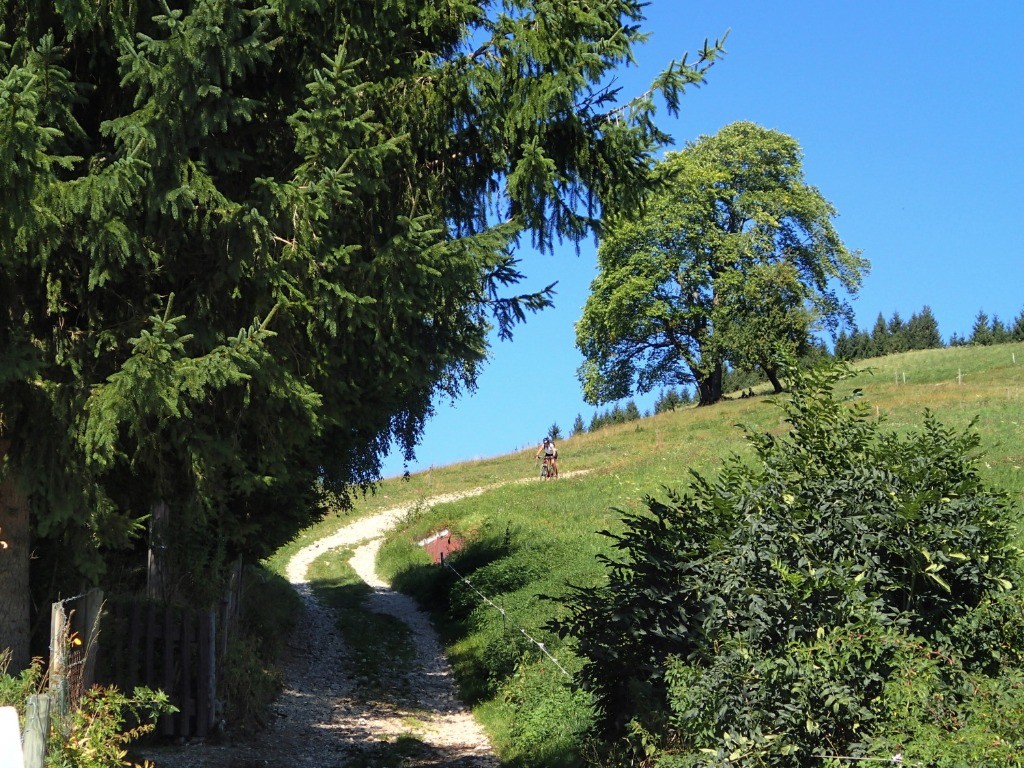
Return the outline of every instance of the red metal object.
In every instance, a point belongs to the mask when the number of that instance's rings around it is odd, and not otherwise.
[[[440,563],[452,553],[460,550],[464,543],[462,538],[452,535],[449,530],[445,529],[426,538],[419,543],[431,557],[434,563]]]

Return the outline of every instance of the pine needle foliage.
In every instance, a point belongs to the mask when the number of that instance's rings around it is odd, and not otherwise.
[[[545,0],[194,0],[4,1],[0,9],[0,432],[12,441],[6,472],[27,490],[49,567],[69,560],[61,548],[71,541],[77,563],[68,580],[99,578],[110,552],[131,540],[156,501],[171,505],[178,548],[194,572],[191,590],[229,559],[262,556],[317,516],[324,498],[373,481],[392,440],[410,454],[437,393],[455,395],[474,384],[492,326],[506,335],[529,314],[550,305],[552,286],[522,293],[514,248],[522,238],[548,251],[563,237],[576,242],[593,232],[603,214],[637,205],[655,152],[668,138],[652,122],[658,97],[675,111],[684,88],[700,83],[722,46],[706,44],[693,62],[672,62],[650,91],[626,102],[610,78],[644,40],[642,2]]]

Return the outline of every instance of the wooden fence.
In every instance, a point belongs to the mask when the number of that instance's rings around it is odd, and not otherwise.
[[[217,684],[217,668],[226,656],[228,638],[238,619],[244,570],[238,562],[218,608],[198,611],[145,598],[104,600],[101,589],[54,603],[51,608],[50,660],[48,670],[49,692],[32,696],[27,703],[24,734],[17,733],[17,712],[8,706],[0,714],[0,768],[41,768],[45,757],[45,745],[51,725],[51,705],[54,725],[65,721],[92,684],[113,685],[129,693],[138,685],[164,691],[178,712],[160,717],[155,732],[163,736],[204,737],[214,728],[220,714]]]
[[[167,693],[171,702],[180,711],[160,718],[156,732],[166,736],[206,736],[216,723],[217,711],[216,663],[217,659],[217,620],[215,610],[195,611],[144,601],[133,601],[108,604],[104,622],[104,641],[102,645],[102,682],[114,684],[128,692],[140,685],[162,690]]]
[[[240,561],[235,567],[219,606],[204,611],[170,606],[163,602],[139,598],[109,601],[105,607],[102,624],[99,683],[116,685],[127,692],[140,685],[164,691],[179,712],[161,717],[155,732],[166,736],[199,737],[208,735],[221,717],[216,671],[226,656],[228,640],[237,622],[243,584],[243,570]]]

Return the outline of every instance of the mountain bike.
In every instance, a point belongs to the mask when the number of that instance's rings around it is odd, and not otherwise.
[[[540,468],[540,479],[547,479],[553,477],[557,477],[553,465],[553,457],[548,456],[544,456]]]

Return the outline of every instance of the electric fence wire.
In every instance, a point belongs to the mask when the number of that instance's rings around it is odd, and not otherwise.
[[[460,573],[449,563],[447,559],[442,557],[441,564],[450,570],[462,581],[470,587],[481,599],[500,613],[504,619],[516,629],[529,641],[536,645],[545,656],[550,659],[562,674],[569,680],[574,680],[572,676],[547,649],[544,643],[533,638],[526,630],[514,623],[503,608],[495,603],[478,589],[464,576]]]
[[[514,623],[503,608],[494,602],[471,583],[468,578],[461,574],[450,564],[449,560],[442,555],[441,565],[450,570],[486,603],[502,614],[504,620],[514,627],[525,637],[540,649],[543,654],[549,658],[568,680],[573,680],[572,676],[547,649],[543,642],[538,641],[528,634],[525,630]],[[874,757],[868,756],[862,757],[822,754],[817,754],[813,757],[852,762],[856,761],[875,762],[881,762],[899,766],[916,766],[917,764],[904,761],[901,752],[889,757]]]

